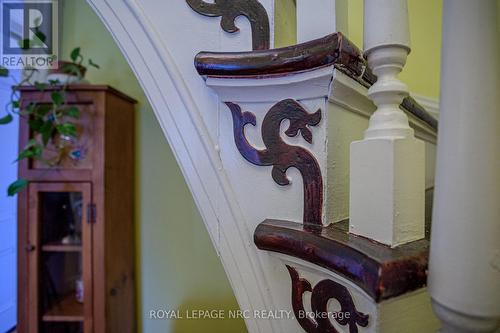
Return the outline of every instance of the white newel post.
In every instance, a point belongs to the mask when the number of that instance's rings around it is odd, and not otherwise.
[[[424,143],[414,138],[414,131],[409,126],[408,118],[399,107],[404,97],[408,96],[408,87],[396,77],[403,70],[410,47],[407,0],[365,0],[364,19],[365,25],[364,34],[365,55],[372,70],[378,77],[377,81],[368,91],[369,97],[378,108],[371,118],[363,140],[351,143],[350,174],[351,193],[350,198],[350,232],[366,237],[391,246],[395,246],[424,237],[425,165]]]
[[[497,0],[474,1],[464,0],[445,0],[443,6],[443,34],[441,70],[441,110],[438,141],[436,188],[431,239],[429,287],[435,311],[442,322],[442,333],[494,332],[500,318],[500,97],[500,61]]]

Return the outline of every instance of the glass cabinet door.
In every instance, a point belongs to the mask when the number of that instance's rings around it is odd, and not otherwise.
[[[28,242],[25,247],[28,253],[28,262],[29,332],[40,333],[92,333],[92,224],[91,187],[89,183],[30,183],[29,188],[29,211]]]

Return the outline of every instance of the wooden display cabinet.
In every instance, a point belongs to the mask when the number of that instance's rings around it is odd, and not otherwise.
[[[29,186],[18,195],[18,333],[135,333],[134,226],[134,108],[135,100],[107,86],[75,85],[68,88],[66,100],[80,109],[80,117],[76,122],[78,136],[70,145],[57,167],[49,167],[34,160],[22,160],[19,165],[19,177],[30,180]],[[51,87],[42,92],[29,87],[20,88],[22,109],[34,101],[38,104],[50,103]],[[24,147],[33,136],[26,119],[21,119],[19,147]],[[44,157],[52,159],[50,146]]]

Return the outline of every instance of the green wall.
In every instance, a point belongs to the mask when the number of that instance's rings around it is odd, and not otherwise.
[[[276,49],[277,48],[296,44],[296,30],[297,24],[295,10],[296,12],[296,5],[295,0],[275,0],[275,27],[274,31],[275,33],[274,40]]]
[[[407,63],[400,77],[409,87],[411,92],[420,95],[436,99],[439,98],[440,61],[441,37],[442,0],[408,0],[410,28],[411,44],[412,51],[408,57]],[[363,47],[363,0],[348,0],[348,38],[361,48]]]
[[[128,94],[139,101],[136,111],[136,230],[137,299],[139,332],[198,332],[231,333],[246,332],[243,320],[152,320],[148,318],[149,310],[160,309],[170,310],[205,309],[239,309],[234,295],[180,170],[150,106],[138,82],[111,36],[89,5],[83,0],[64,0],[61,57],[67,59],[72,48],[80,46],[84,55],[91,58],[101,66],[101,70],[89,69],[87,79],[92,83],[110,85]]]
[[[439,97],[441,33],[442,0],[408,0],[411,41],[412,50],[408,58],[407,63],[400,77],[408,85],[411,92],[419,95],[436,99]],[[275,43],[276,47],[291,45],[295,43],[296,36],[295,0],[276,0],[275,27]],[[363,0],[346,0],[348,7],[348,31],[343,31],[352,42],[362,49],[363,45]]]

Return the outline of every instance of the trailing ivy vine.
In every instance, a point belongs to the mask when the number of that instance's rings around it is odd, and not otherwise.
[[[9,101],[5,107],[6,114],[0,118],[0,125],[5,125],[11,123],[16,115],[28,122],[28,124],[33,136],[20,151],[15,161],[18,162],[24,159],[33,159],[41,162],[51,167],[55,167],[61,163],[67,144],[77,138],[77,130],[75,122],[80,116],[80,110],[76,106],[67,104],[66,95],[69,84],[69,77],[77,77],[77,82],[84,78],[86,68],[82,65],[85,59],[79,47],[71,51],[70,56],[71,62],[64,62],[61,71],[69,76],[65,83],[58,80],[50,80],[46,82],[32,82],[34,74],[39,70],[32,68],[24,68],[22,80],[18,83],[10,74],[8,69],[0,67],[0,77],[11,78],[14,82]],[[19,86],[34,86],[37,90],[42,92],[50,88],[50,103],[31,103],[21,108]],[[7,195],[12,196],[19,192],[29,184],[28,180],[20,178],[10,184],[7,190]],[[49,145],[57,150],[57,157],[53,159],[44,159],[44,153]],[[96,68],[100,67],[89,58],[88,65]]]

